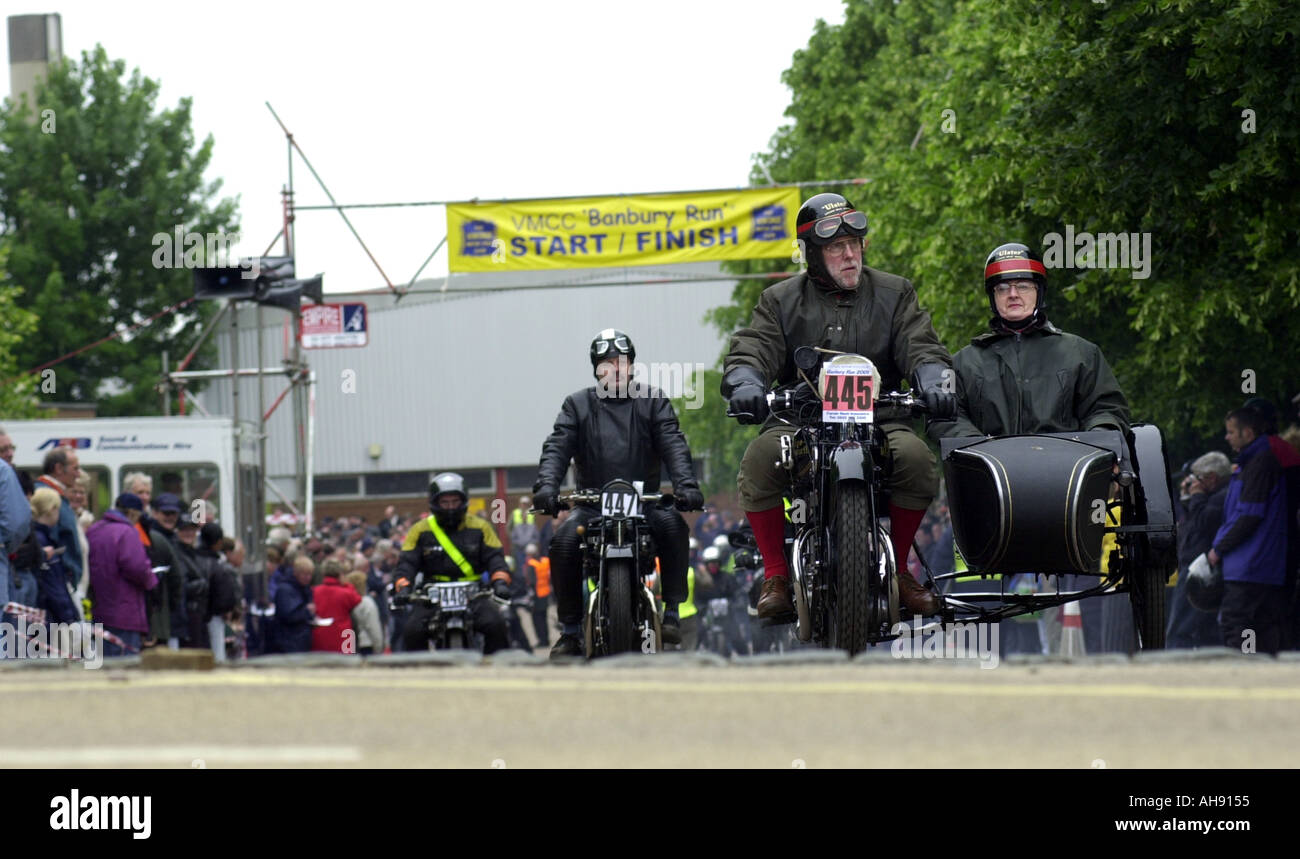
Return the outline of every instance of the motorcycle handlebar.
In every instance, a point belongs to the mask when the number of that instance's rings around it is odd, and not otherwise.
[[[802,386],[783,390],[768,392],[766,397],[770,412],[789,411],[805,403],[817,402],[812,393]],[[913,392],[896,392],[880,395],[876,400],[876,407],[883,405],[909,410],[915,415],[928,414],[928,409],[922,400],[916,397]],[[726,416],[730,418],[748,418],[752,420],[756,417],[753,413],[733,411],[729,404]]]
[[[596,504],[600,502],[601,490],[581,490],[557,496],[557,500],[562,505],[560,509],[569,509],[569,503],[588,504]],[[668,507],[674,502],[675,496],[670,493],[645,493],[640,496],[641,501],[651,503],[659,502]],[[538,515],[550,515],[548,511],[536,508],[532,508],[527,512]]]

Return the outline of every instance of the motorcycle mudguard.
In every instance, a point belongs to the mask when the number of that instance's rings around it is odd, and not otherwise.
[[[1172,563],[1176,563],[1175,520],[1170,482],[1167,452],[1159,428],[1153,424],[1135,424],[1131,427],[1133,435],[1133,450],[1137,464],[1137,470],[1142,499],[1145,503],[1145,524],[1163,529],[1151,531],[1149,535],[1152,549]],[[1143,521],[1140,516],[1136,521]]]
[[[604,558],[635,558],[634,547],[630,546],[605,546]]]
[[[847,441],[840,444],[831,454],[833,473],[832,479],[836,481],[850,480],[865,481],[868,467],[866,460],[866,450],[860,443],[853,441]]]

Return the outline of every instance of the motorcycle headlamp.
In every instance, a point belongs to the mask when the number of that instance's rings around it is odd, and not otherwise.
[[[828,394],[827,383],[828,375],[827,366],[860,365],[865,365],[870,368],[870,378],[874,380],[879,379],[879,374],[873,362],[863,356],[852,354],[840,354],[823,363],[818,378],[818,393],[824,401]],[[873,409],[879,393],[877,385],[873,384],[871,388],[871,398]]]

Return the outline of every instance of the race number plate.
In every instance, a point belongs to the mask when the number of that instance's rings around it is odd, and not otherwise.
[[[436,586],[436,595],[443,608],[462,608],[468,605],[472,584],[456,583],[441,583]]]
[[[639,496],[633,492],[619,492],[607,491],[602,493],[601,508],[601,516],[622,516],[627,517],[640,515],[639,506]]]
[[[874,383],[871,364],[848,364],[838,365],[828,364],[825,368],[825,392],[822,404],[823,409],[822,420],[828,423],[872,423],[874,418],[872,390]]]

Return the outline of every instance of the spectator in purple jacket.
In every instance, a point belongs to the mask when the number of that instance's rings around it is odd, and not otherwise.
[[[144,507],[140,497],[131,493],[124,493],[117,498],[114,507],[88,529],[90,579],[94,592],[94,622],[103,624],[105,630],[121,639],[126,648],[106,640],[102,651],[105,657],[119,656],[140,651],[142,634],[148,631],[145,592],[155,587],[157,580],[136,528]]]
[[[1222,563],[1224,590],[1219,619],[1226,647],[1242,648],[1244,652],[1278,653],[1289,603],[1285,585],[1287,581],[1287,500],[1282,467],[1271,449],[1263,418],[1253,409],[1242,408],[1230,412],[1225,420],[1225,439],[1237,454],[1237,468],[1231,476],[1225,501],[1223,521],[1206,556],[1211,565]]]

